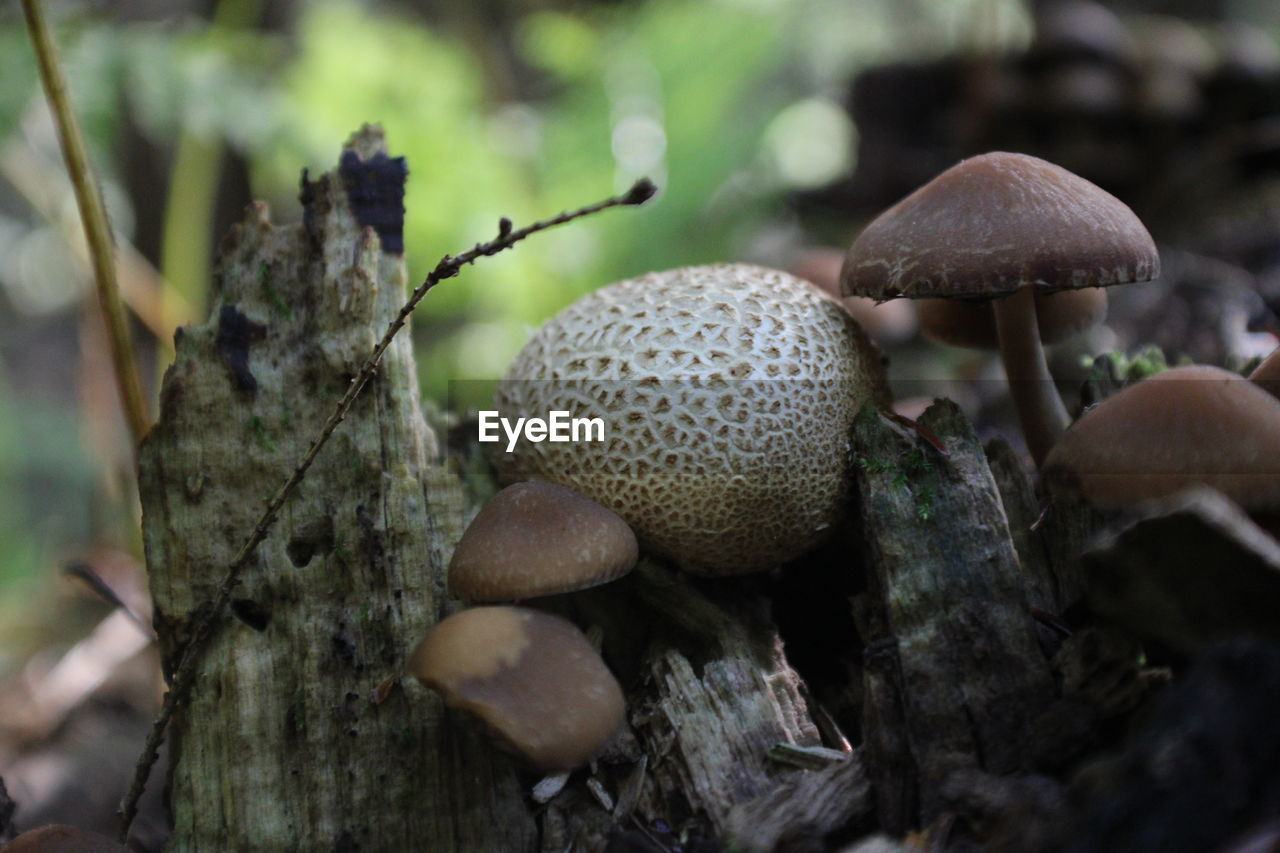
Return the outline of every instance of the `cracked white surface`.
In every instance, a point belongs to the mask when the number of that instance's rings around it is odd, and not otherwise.
[[[495,460],[504,481],[539,478],[567,485],[620,513],[647,547],[673,557],[687,570],[705,574],[732,574],[769,569],[814,545],[839,517],[849,481],[848,434],[854,415],[868,398],[886,399],[879,357],[860,328],[815,286],[787,274],[754,266],[723,264],[653,273],[605,287],[568,307],[539,330],[513,362],[499,392],[497,405],[504,417],[538,416],[553,410],[569,410],[574,417],[604,417],[605,443],[521,443],[513,454],[498,454]]]

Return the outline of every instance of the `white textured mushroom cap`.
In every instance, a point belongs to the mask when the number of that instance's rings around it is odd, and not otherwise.
[[[884,405],[888,398],[880,356],[854,321],[815,286],[785,273],[750,265],[722,264],[670,270],[612,284],[575,302],[541,328],[514,360],[498,392],[497,407],[503,417],[538,416],[557,410],[605,420],[605,441],[592,443],[520,442],[513,453],[497,452],[495,462],[502,480],[544,479],[567,486],[614,510],[629,523],[645,547],[672,557],[685,570],[699,574],[726,575],[765,570],[798,556],[819,541],[841,516],[851,476],[849,431],[858,409],[869,400]]]

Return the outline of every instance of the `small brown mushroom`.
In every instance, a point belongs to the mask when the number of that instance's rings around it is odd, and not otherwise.
[[[880,299],[937,297],[992,300],[994,320],[1011,395],[1030,451],[1038,466],[1064,431],[1068,418],[1046,363],[1035,313],[1035,294],[1144,281],[1159,275],[1159,258],[1150,234],[1127,206],[1097,186],[1049,162],[1021,154],[993,152],[960,162],[880,215],[852,242],[842,273],[843,293]]]
[[[504,488],[484,505],[462,536],[449,564],[448,581],[451,596],[470,602],[496,602],[518,600],[575,591],[612,581],[632,570],[638,558],[638,543],[628,524],[614,512],[568,488],[541,481],[527,481]]]
[[[1215,488],[1252,514],[1267,515],[1280,512],[1280,401],[1232,372],[1209,366],[1189,366],[1170,369],[1126,388],[1086,412],[1068,431],[1045,460],[1044,477],[1062,479],[1078,488],[1086,499],[1103,509],[1115,509],[1171,494],[1196,484]]]
[[[24,832],[0,849],[0,853],[126,853],[128,848],[103,835],[67,825],[52,824]]]
[[[568,621],[543,612],[513,607],[478,607],[456,613],[434,626],[409,658],[408,671],[429,687],[439,690],[447,704],[479,719],[505,744],[539,771],[550,773],[569,770],[588,762],[609,740],[622,722],[624,703],[620,686],[583,634]]]

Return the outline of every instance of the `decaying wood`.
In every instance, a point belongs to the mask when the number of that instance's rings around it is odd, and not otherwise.
[[[1051,670],[1037,643],[1031,608],[997,488],[973,429],[952,402],[940,401],[920,419],[950,451],[945,457],[867,408],[853,429],[862,517],[868,553],[869,586],[883,614],[887,636],[870,638],[866,659],[868,716],[864,728],[882,827],[897,832],[929,821],[944,807],[940,790],[957,770],[976,768],[999,774],[1020,767],[1032,723],[1057,694]]]
[[[1039,485],[1039,502],[1042,512],[1037,524],[1051,576],[1055,605],[1052,612],[1063,614],[1080,603],[1086,593],[1082,556],[1099,534],[1116,521],[1117,513],[1100,511],[1084,501],[1072,483],[1059,476],[1048,476]],[[1125,362],[1114,354],[1105,354],[1094,359],[1087,378],[1081,388],[1081,410],[1074,414],[1078,418],[1084,408],[1094,405],[1164,366],[1164,356],[1157,347],[1147,347]]]
[[[442,569],[461,528],[464,505],[459,484],[436,457],[434,437],[422,422],[410,342],[403,335],[388,348],[378,375],[303,481],[234,597],[237,621],[215,637],[192,695],[174,723],[170,787],[175,850],[278,849],[528,849],[535,832],[509,762],[444,714],[436,697],[410,683],[385,695],[377,687],[400,671],[405,654],[440,614]],[[195,607],[212,598],[225,567],[261,510],[256,501],[275,492],[404,300],[406,277],[399,246],[403,166],[386,156],[380,134],[369,130],[349,143],[342,169],[306,185],[304,226],[273,226],[263,205],[255,205],[223,245],[211,322],[179,332],[175,362],[165,377],[160,418],[143,447],[140,463],[145,542],[162,648],[171,669]]]
[[[826,836],[869,815],[872,804],[870,785],[860,753],[856,752],[822,769],[793,775],[785,784],[753,800],[735,807],[729,819],[729,838],[737,839],[740,849],[754,851],[770,851],[778,849],[792,849],[806,844],[815,848]]]
[[[1041,510],[1031,477],[1015,449],[1003,439],[993,439],[985,448],[989,466],[1000,495],[1012,541],[1017,554],[1028,602],[1032,606],[1050,612],[1057,612],[1058,606],[1050,563],[1043,537],[1040,532]]]
[[[1044,514],[1040,526],[1052,576],[1056,613],[1064,613],[1081,601],[1086,593],[1082,555],[1091,545],[1100,532],[1115,520],[1115,514],[1099,511],[1084,501],[1070,485],[1050,477],[1040,484]]]
[[[647,764],[645,783],[634,809],[645,825],[703,826],[705,835],[744,850],[771,850],[773,841],[802,836],[820,838],[869,811],[869,795],[861,762],[856,756],[843,757],[837,768],[806,770],[770,757],[777,743],[816,748],[822,741],[801,692],[799,675],[788,665],[765,599],[723,582],[702,585],[653,562],[644,562],[623,582],[575,596],[581,621],[604,627],[604,654],[627,688],[629,724]]]
[[[1212,642],[1240,635],[1280,635],[1280,544],[1219,492],[1198,488],[1145,506],[1137,517],[1110,534],[1084,555],[1089,601],[1094,610],[1143,637],[1158,640],[1184,653],[1193,654]]]
[[[1141,668],[1141,648],[1127,633],[1108,628],[1090,627],[1074,633],[1062,643],[1051,662],[1060,685],[1060,696],[1034,723],[1025,759],[1028,768],[1046,772],[1060,772],[1100,745],[1104,724],[1132,711],[1167,683],[1169,675],[1166,670]]]

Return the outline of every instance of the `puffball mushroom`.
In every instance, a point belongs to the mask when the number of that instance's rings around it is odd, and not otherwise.
[[[659,272],[612,284],[575,302],[538,330],[512,363],[498,390],[497,407],[505,415],[533,416],[556,410],[602,418],[606,432],[602,442],[524,442],[493,460],[504,482],[539,479],[566,485],[624,517],[645,548],[670,557],[687,572],[706,575],[731,575],[766,570],[796,557],[818,543],[843,514],[852,473],[848,436],[856,414],[866,402],[887,406],[888,394],[880,355],[854,320],[814,285],[785,273],[747,264],[717,264]]]
[[[1047,456],[1043,471],[1044,478],[1056,478],[1078,488],[1085,498],[1101,508],[1114,509],[1169,495],[1195,484],[1215,488],[1252,514],[1272,515],[1280,511],[1280,402],[1254,383],[1217,367],[1197,365],[1169,369],[1125,388],[1084,413]]]
[[[516,483],[500,491],[481,508],[456,545],[448,570],[449,594],[468,602],[494,602],[518,600],[574,591],[613,581],[632,570],[638,558],[638,544],[630,527],[615,513],[566,487],[539,481]]]
[[[1035,294],[1148,280],[1159,275],[1159,257],[1150,234],[1129,207],[1097,186],[1047,161],[1021,154],[994,152],[963,160],[881,214],[852,242],[842,272],[843,293],[878,298],[991,298],[996,329],[1011,394],[1027,444],[1038,467],[1069,421],[1046,364],[1036,317]]]
[[[103,835],[67,825],[52,824],[24,832],[0,849],[0,853],[127,853],[128,848]]]
[[[585,764],[608,742],[622,721],[625,706],[620,686],[581,631],[565,619],[540,611],[506,606],[472,608],[455,614],[434,625],[410,657],[407,670],[426,685],[439,691],[447,704],[477,718],[508,747],[535,768],[548,773],[566,771]]]

